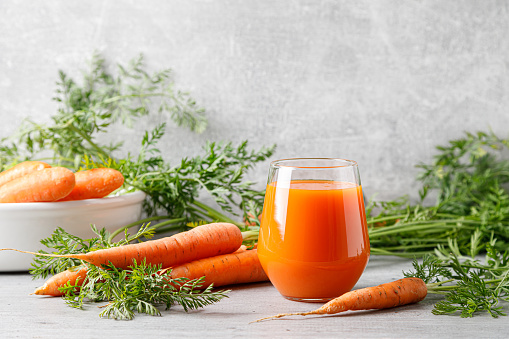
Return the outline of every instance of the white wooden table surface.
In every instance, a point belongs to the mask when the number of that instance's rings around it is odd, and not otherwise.
[[[42,284],[42,280],[34,280],[26,273],[0,273],[0,338],[55,338],[59,337],[74,338],[148,338],[152,337],[181,338],[195,337],[206,338],[397,338],[509,338],[509,316],[496,319],[488,315],[481,315],[466,319],[455,316],[436,316],[431,313],[434,303],[441,297],[430,295],[421,303],[387,310],[375,311],[348,312],[332,316],[291,317],[250,324],[250,322],[262,317],[288,312],[308,311],[317,308],[319,304],[302,303],[289,301],[280,296],[269,282],[233,287],[228,298],[203,309],[187,313],[179,306],[163,312],[161,317],[138,315],[131,321],[119,321],[98,318],[99,310],[94,303],[83,310],[71,309],[59,298],[51,298],[29,295],[36,287]],[[356,286],[360,288],[402,278],[402,270],[408,270],[411,266],[410,260],[385,257],[372,257],[365,272]],[[509,306],[505,304],[505,311],[509,313]]]

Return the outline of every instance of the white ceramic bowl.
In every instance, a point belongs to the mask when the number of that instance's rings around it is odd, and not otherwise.
[[[90,224],[95,224],[98,229],[106,228],[107,230],[112,231],[140,219],[145,193],[139,191],[122,195],[77,201],[30,203],[0,203],[0,248],[12,248],[29,251],[48,250],[40,243],[41,239],[49,237],[57,227],[61,227],[67,232],[82,238],[90,238],[95,236],[91,229]],[[0,251],[0,272],[19,271],[27,271],[31,266],[33,255],[11,251]]]

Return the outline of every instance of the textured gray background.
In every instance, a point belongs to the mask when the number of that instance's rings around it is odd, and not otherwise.
[[[353,159],[359,162],[363,184],[368,195],[378,192],[380,198],[389,198],[408,193],[416,198],[415,163],[429,161],[434,153],[434,146],[462,136],[464,131],[491,130],[503,137],[508,135],[509,117],[506,106],[509,102],[509,24],[508,1],[273,1],[269,0],[245,1],[80,1],[50,0],[38,1],[0,1],[0,138],[9,134],[25,116],[44,122],[55,112],[56,104],[51,101],[59,68],[77,77],[94,50],[100,51],[110,64],[125,62],[143,52],[149,69],[173,68],[178,86],[190,91],[199,104],[206,108],[210,123],[207,131],[199,137],[171,126],[165,139],[168,160],[199,154],[206,140],[230,140],[236,142],[247,139],[253,147],[277,143],[278,149],[273,158],[317,156]],[[152,121],[141,123],[135,131],[119,131],[109,137],[115,140],[126,139],[127,148],[137,150],[141,131],[164,119],[155,115]],[[251,179],[265,182],[267,163],[252,172]]]

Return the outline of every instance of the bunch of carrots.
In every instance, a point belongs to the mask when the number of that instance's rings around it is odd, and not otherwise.
[[[200,288],[206,288],[212,285],[216,287],[244,283],[267,281],[268,279],[259,262],[256,249],[248,249],[242,243],[244,239],[243,234],[237,226],[229,223],[214,223],[196,227],[188,231],[179,233],[169,237],[116,247],[98,250],[82,254],[68,255],[45,254],[11,249],[20,252],[43,256],[60,257],[79,259],[85,263],[81,266],[61,272],[48,279],[43,286],[36,289],[34,295],[63,296],[63,288],[69,284],[78,288],[86,281],[87,265],[94,265],[100,267],[110,264],[120,269],[127,269],[135,263],[145,262],[150,265],[163,267],[162,273],[171,270],[171,279],[185,278],[191,280],[205,277]]]
[[[53,167],[44,162],[36,161],[26,161],[0,173],[0,203],[50,202],[80,200],[96,198],[103,198],[122,186],[124,182],[124,177],[119,171],[109,168],[97,168],[84,171],[80,171],[75,173],[68,169],[63,167]]]

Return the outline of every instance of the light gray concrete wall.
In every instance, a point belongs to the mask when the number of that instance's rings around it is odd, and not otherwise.
[[[168,146],[165,156],[173,160],[199,153],[206,140],[230,140],[236,142],[247,139],[254,148],[275,143],[279,146],[273,159],[285,157],[340,157],[359,161],[365,191],[370,195],[378,191],[380,199],[407,194],[416,197],[415,164],[429,161],[434,153],[434,146],[463,135],[464,131],[492,130],[501,136],[508,136],[509,72],[509,24],[508,1],[432,1],[328,1],[284,0],[230,1],[226,0],[138,1],[68,1],[62,0],[28,1],[0,1],[0,137],[10,134],[24,116],[45,122],[57,107],[52,99],[59,68],[77,77],[94,50],[100,51],[109,63],[125,62],[143,52],[149,69],[173,68],[178,86],[190,91],[199,104],[206,108],[210,124],[208,130],[199,137],[171,126],[164,141]],[[126,146],[135,151],[138,147],[137,132],[125,131],[109,136],[113,140],[126,139]],[[251,173],[252,180],[265,182],[267,163]],[[138,125],[138,133],[162,119],[155,116],[152,120]]]

